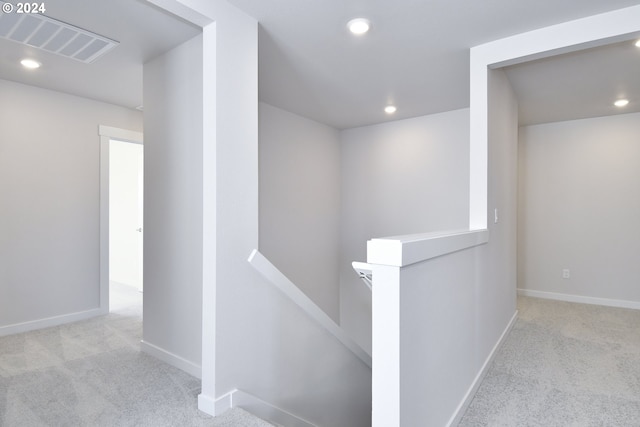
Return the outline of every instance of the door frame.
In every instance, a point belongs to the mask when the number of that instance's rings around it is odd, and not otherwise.
[[[101,314],[105,314],[109,313],[109,165],[109,160],[110,140],[113,139],[143,145],[143,133],[109,126],[99,125],[98,129],[98,133],[100,137],[100,258],[99,262],[100,266],[100,304],[99,308]]]

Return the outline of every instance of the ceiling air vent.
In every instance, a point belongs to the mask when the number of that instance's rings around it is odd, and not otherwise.
[[[65,23],[41,14],[19,14],[14,11],[10,13],[0,12],[0,38],[24,44],[86,63],[91,63],[120,43],[99,35]],[[0,6],[6,3],[0,0]]]

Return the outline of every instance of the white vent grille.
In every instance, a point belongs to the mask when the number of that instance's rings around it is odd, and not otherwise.
[[[119,44],[119,42],[62,22],[41,14],[19,14],[14,11],[10,13],[0,12],[0,37],[5,39],[24,44],[86,63],[91,63]],[[0,1],[1,6],[6,2]]]

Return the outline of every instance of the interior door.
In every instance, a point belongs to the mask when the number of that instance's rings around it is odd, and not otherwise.
[[[142,291],[143,287],[143,208],[143,145],[111,139],[109,151],[109,280],[123,284],[135,287]]]

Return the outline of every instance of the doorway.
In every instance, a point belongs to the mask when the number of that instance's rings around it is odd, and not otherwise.
[[[109,303],[110,311],[116,311],[142,305],[143,279],[143,170],[144,155],[143,145],[136,143],[110,138],[109,155],[109,273]]]
[[[101,155],[100,191],[100,225],[101,229],[100,244],[101,248],[100,263],[100,311],[105,314],[112,311],[125,312],[142,317],[143,284],[144,184],[144,150],[141,133],[104,126],[100,126]]]

